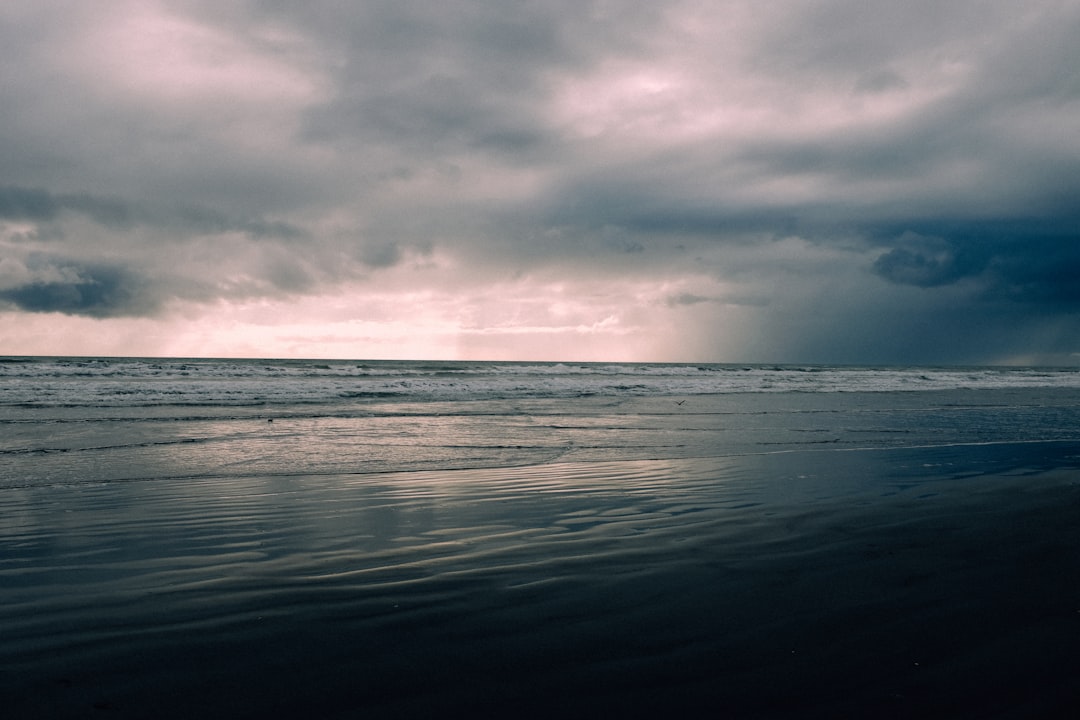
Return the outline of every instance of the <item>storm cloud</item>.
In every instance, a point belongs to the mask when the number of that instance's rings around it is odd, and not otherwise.
[[[31,312],[55,312],[101,318],[143,314],[154,311],[153,300],[142,299],[138,280],[123,268],[103,266],[95,267],[61,266],[51,268],[54,279],[38,279],[10,288],[0,290],[0,299],[14,304],[18,309]]]
[[[1080,5],[1057,2],[744,2],[362,2],[131,2],[94,6],[52,2],[5,4],[0,22],[0,352],[476,357],[801,362],[1073,362],[1080,350],[1080,212]]]

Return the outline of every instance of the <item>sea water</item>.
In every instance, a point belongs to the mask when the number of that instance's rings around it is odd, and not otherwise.
[[[0,487],[127,480],[291,474],[362,473],[426,469],[491,468],[559,462],[729,456],[800,450],[844,450],[1080,439],[1077,398],[1080,394],[1080,373],[1074,369],[1018,368],[895,368],[711,365],[152,359],[8,358],[0,363]]]
[[[10,717],[263,717],[274,711],[317,717],[416,717],[453,712],[547,716],[691,714],[738,717],[924,716],[944,709],[959,717],[1005,709],[1018,715],[1069,713],[1080,694],[1073,644],[1080,627],[1076,510],[1080,508],[1080,372],[1049,368],[880,368],[803,366],[63,358],[8,358],[0,363],[0,691]]]

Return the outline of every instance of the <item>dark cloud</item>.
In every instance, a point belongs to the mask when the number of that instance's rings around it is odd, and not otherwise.
[[[306,237],[307,233],[301,227],[285,221],[256,218],[249,219],[232,217],[214,208],[186,205],[147,210],[143,215],[144,222],[189,232],[194,235],[218,235],[233,232],[241,232],[256,238],[300,239]]]
[[[135,225],[161,226],[188,231],[193,234],[219,234],[231,232],[243,232],[255,237],[294,238],[305,237],[305,232],[295,225],[284,221],[233,217],[215,208],[180,204],[162,204],[137,207],[120,199],[95,196],[86,193],[70,194],[55,194],[43,189],[12,186],[0,187],[0,218],[16,220],[54,221],[64,212],[82,215],[102,226],[112,229],[129,229]]]
[[[97,197],[85,193],[73,194],[54,194],[40,188],[29,188],[9,185],[0,187],[0,217],[15,220],[50,221],[57,219],[61,212],[69,211],[85,215],[101,225],[120,228],[130,226],[132,222],[132,212],[126,203],[118,199]]]
[[[666,297],[665,302],[667,305],[672,307],[697,305],[703,303],[715,302],[715,299],[698,295],[693,293],[686,292]]]
[[[953,283],[961,279],[979,274],[985,269],[988,259],[984,252],[974,252],[969,248],[959,248],[941,238],[920,236],[908,234],[899,239],[895,247],[881,255],[874,263],[874,270],[883,277],[894,282],[927,288]]]
[[[374,268],[385,268],[394,266],[400,261],[402,256],[401,249],[397,244],[392,242],[378,245],[362,247],[359,254],[364,263],[368,266]]]
[[[21,310],[42,313],[60,313],[100,318],[134,316],[151,314],[154,309],[154,300],[143,292],[143,282],[126,268],[102,265],[95,266],[61,265],[52,268],[57,279],[34,281],[20,286],[0,289],[0,302],[6,302]]]
[[[1080,218],[1065,218],[1053,221],[1033,219],[981,221],[923,222],[918,226],[924,234],[908,231],[886,244],[894,246],[878,257],[874,264],[874,272],[893,282],[928,288],[969,280],[978,284],[977,298],[986,301],[1039,305],[1069,313],[1075,312],[1080,304]]]
[[[39,189],[34,189],[11,186],[0,186],[0,218],[19,220],[51,220],[57,215],[60,209],[60,205],[49,192]]]
[[[87,194],[77,194],[73,195],[62,195],[57,198],[57,202],[61,207],[85,214],[95,222],[107,227],[116,228],[123,228],[130,227],[134,220],[131,210],[127,204],[120,200],[115,199],[95,197]]]

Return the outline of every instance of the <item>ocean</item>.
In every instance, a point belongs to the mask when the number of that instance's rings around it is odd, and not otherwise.
[[[5,718],[253,718],[275,713],[334,718],[408,718],[457,713],[483,717],[688,716],[731,717],[1074,717],[1080,698],[1080,371],[1066,368],[903,367],[0,357],[0,697]]]

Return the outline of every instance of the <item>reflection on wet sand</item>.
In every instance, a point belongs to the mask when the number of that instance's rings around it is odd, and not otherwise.
[[[5,491],[0,522],[3,590],[0,686],[13,717],[81,717],[107,708],[111,717],[262,717],[273,711],[311,716],[417,717],[450,711],[546,715],[600,712],[639,717],[711,709],[733,717],[976,716],[1006,706],[1020,715],[1052,715],[1076,702],[1080,664],[1071,649],[1080,621],[1080,531],[1074,521],[1080,501],[1077,471],[1036,469],[1025,453],[1045,465],[1056,452],[1068,466],[1067,448],[1010,447],[858,452],[805,452],[708,459],[554,464],[520,468],[355,475],[296,475],[62,486]]]

